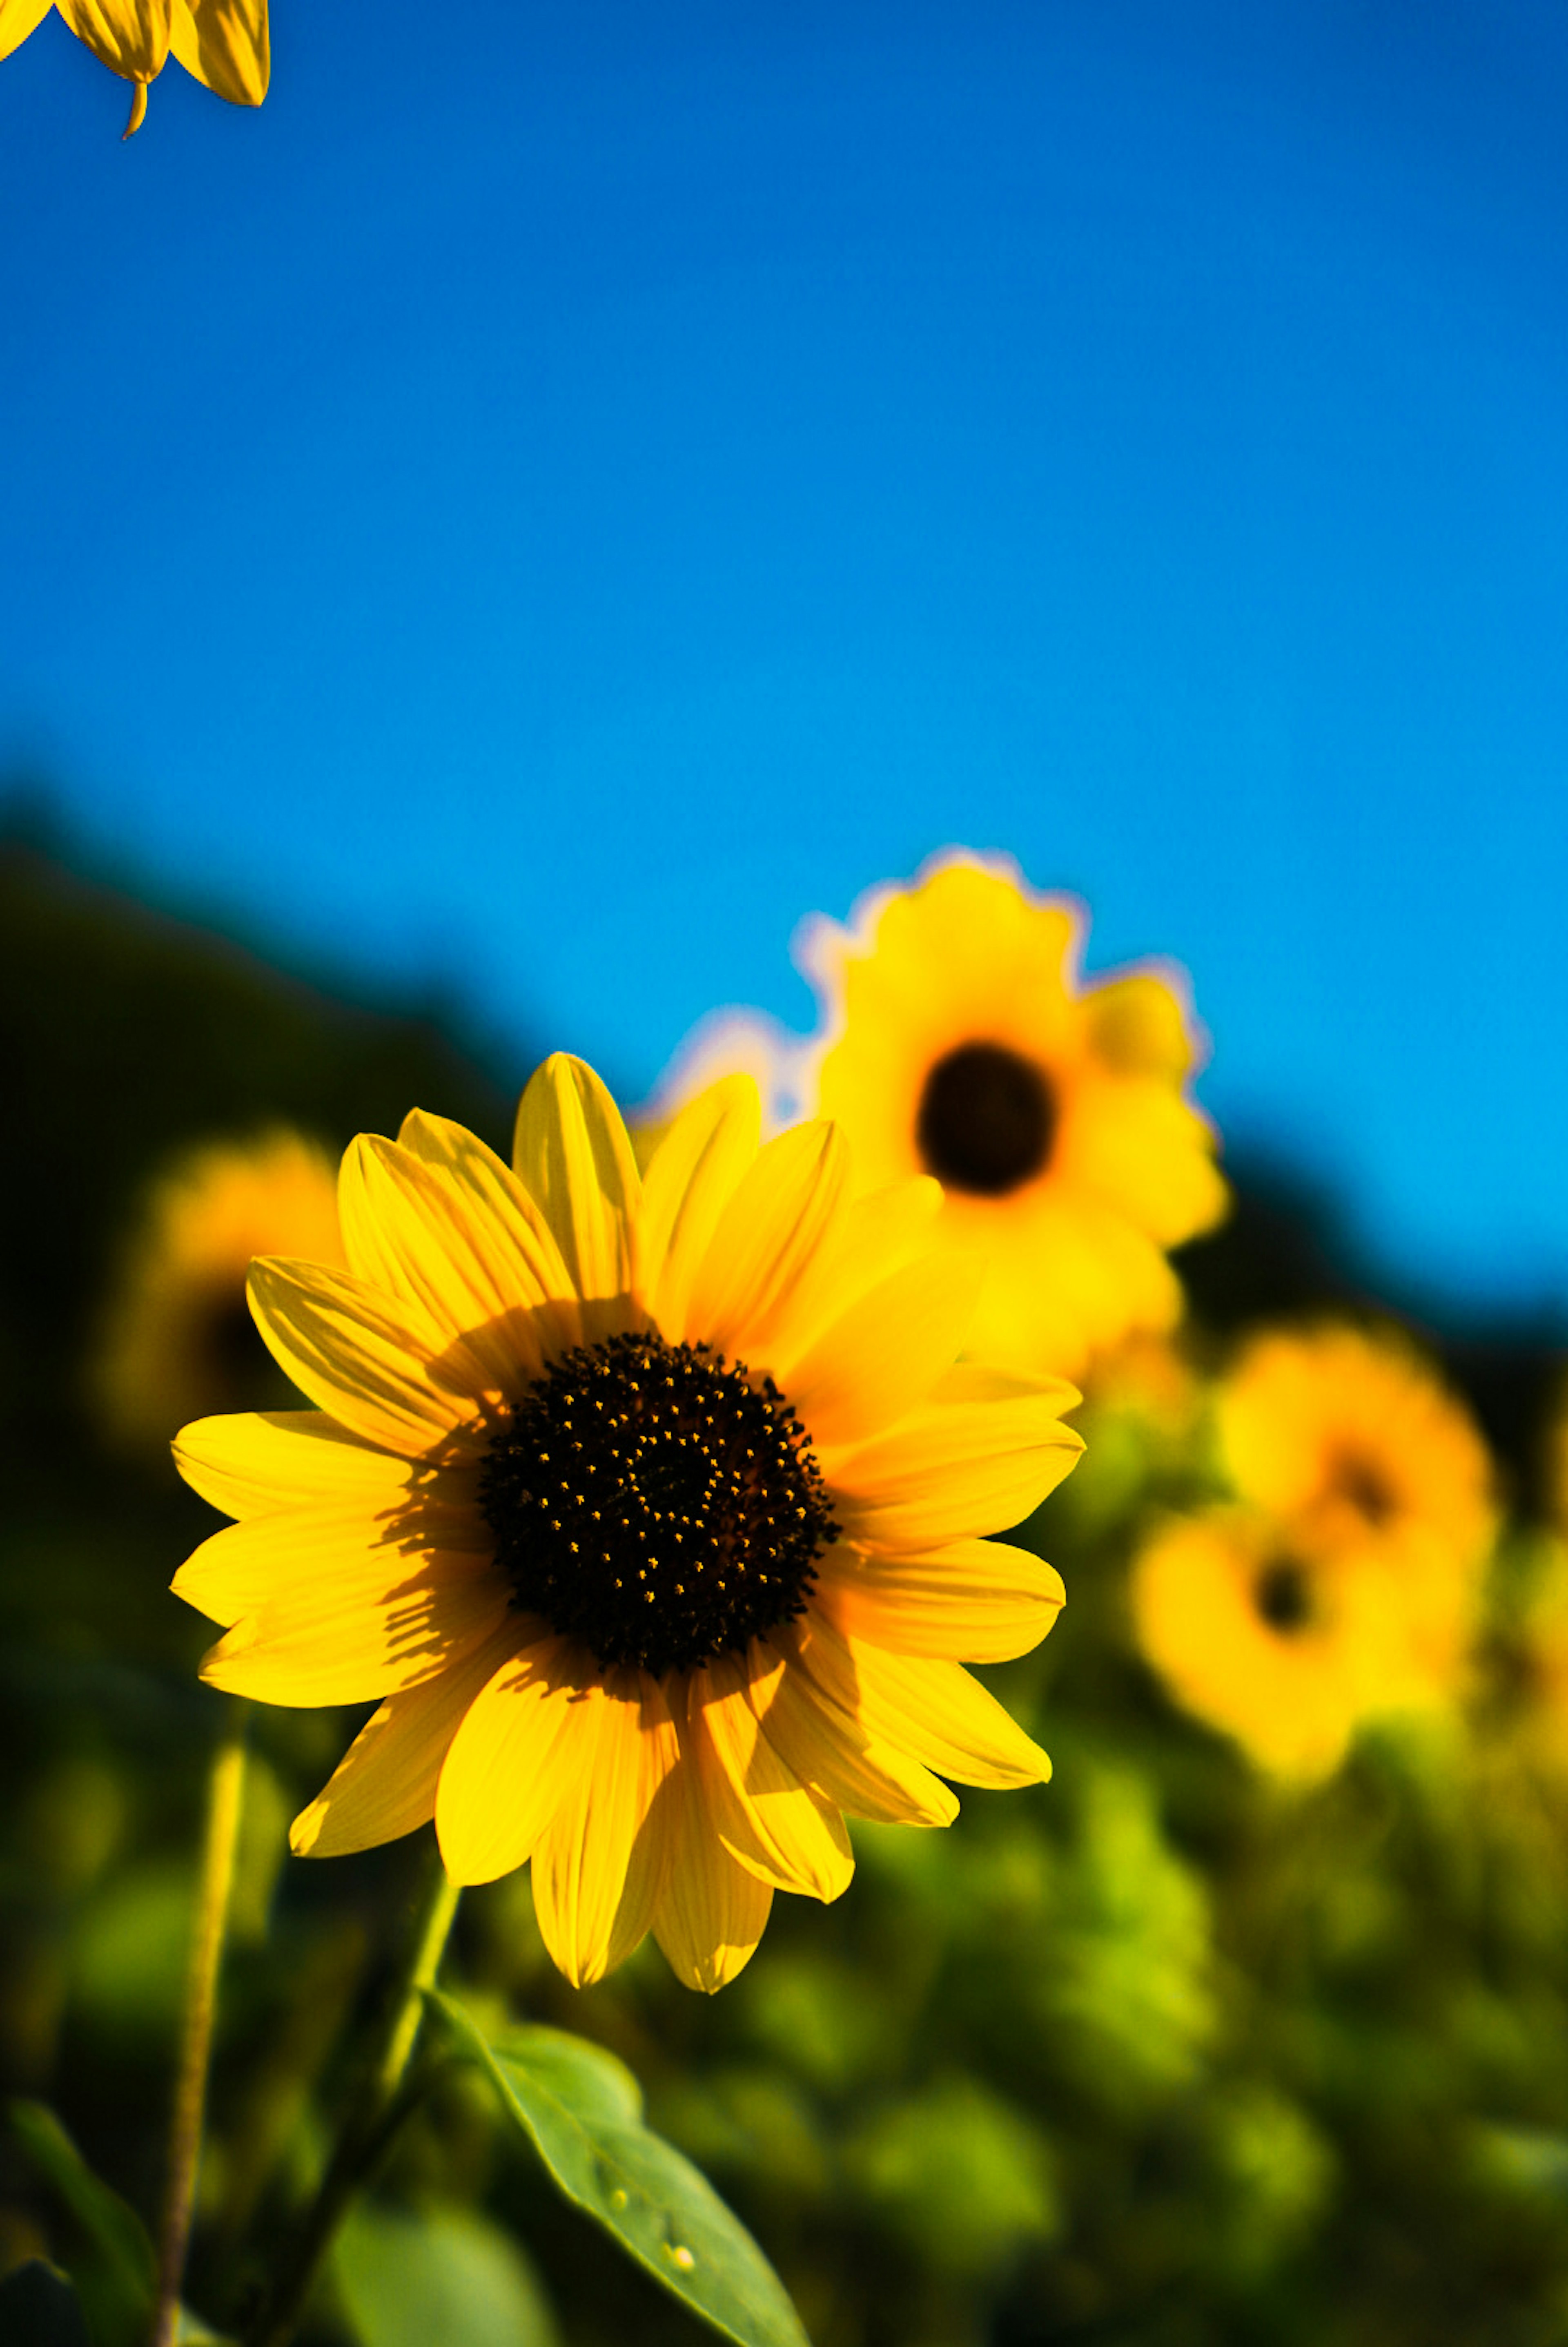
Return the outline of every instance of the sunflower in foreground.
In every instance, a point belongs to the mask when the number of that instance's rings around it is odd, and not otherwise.
[[[69,28],[113,72],[134,85],[126,138],[138,129],[146,114],[148,87],[171,54],[184,68],[219,96],[237,105],[260,106],[270,78],[267,0],[0,0],[0,59],[20,46],[56,5]]]
[[[218,1399],[235,1407],[283,1397],[287,1390],[258,1339],[245,1300],[249,1263],[259,1254],[288,1251],[341,1265],[333,1165],[321,1148],[289,1127],[276,1127],[249,1141],[203,1143],[175,1159],[151,1185],[103,1316],[90,1371],[97,1416],[111,1436],[128,1445],[164,1445],[185,1419]]]
[[[952,1249],[983,1248],[990,1268],[969,1341],[981,1357],[1080,1375],[1091,1353],[1140,1329],[1168,1329],[1181,1315],[1182,1293],[1165,1250],[1219,1220],[1227,1194],[1213,1161],[1213,1132],[1184,1089],[1201,1054],[1178,973],[1148,968],[1081,984],[1076,971],[1086,924],[1075,901],[1032,893],[1011,864],[962,858],[930,866],[911,887],[874,890],[857,905],[847,930],[823,919],[807,928],[797,952],[821,996],[823,1041],[804,1089],[821,1113],[842,1123],[867,1187],[921,1171],[938,1178],[946,1194],[942,1236]]]
[[[980,1537],[1022,1521],[1074,1463],[1080,1440],[1058,1420],[1073,1391],[1054,1381],[956,1365],[979,1284],[973,1266],[932,1244],[941,1192],[919,1179],[850,1203],[845,1140],[827,1122],[799,1126],[760,1148],[757,1088],[741,1078],[712,1087],[676,1118],[640,1178],[619,1114],[591,1070],[558,1055],[535,1075],[518,1110],[514,1171],[460,1126],[416,1112],[395,1143],[362,1136],[345,1155],[339,1194],[349,1270],[265,1260],[251,1272],[251,1305],[270,1347],[316,1409],[201,1420],[176,1446],[186,1478],[239,1522],[209,1539],[177,1576],[176,1591],[228,1628],[202,1667],[215,1685],[283,1705],[382,1701],[325,1789],[294,1823],[295,1850],[326,1856],[392,1840],[433,1819],[444,1864],[459,1882],[486,1882],[530,1860],[540,1931],[555,1963],[577,1984],[597,1980],[651,1932],[683,1981],[712,1991],[747,1962],[779,1889],[833,1899],[853,1870],[843,1816],[945,1825],[958,1807],[942,1778],[998,1787],[1044,1780],[1047,1758],[960,1665],[1023,1653],[1050,1628],[1063,1594],[1055,1572],[1024,1551]]]
[[[1471,1658],[1486,1561],[1497,1528],[1489,1455],[1467,1413],[1403,1335],[1329,1323],[1303,1332],[1270,1331],[1256,1337],[1217,1393],[1216,1409],[1220,1448],[1240,1502],[1169,1523],[1154,1534],[1135,1565],[1132,1599],[1141,1645],[1182,1703],[1234,1737],[1264,1766],[1299,1778],[1325,1775],[1339,1765],[1363,1720],[1451,1702],[1460,1694]]]

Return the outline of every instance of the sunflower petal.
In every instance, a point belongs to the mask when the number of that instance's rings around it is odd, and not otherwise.
[[[794,1627],[795,1658],[818,1687],[843,1710],[862,1720],[869,1734],[919,1760],[933,1772],[961,1783],[1006,1788],[1047,1780],[1052,1771],[1048,1757],[959,1663],[892,1654],[840,1632],[819,1612]]]
[[[833,1803],[801,1780],[763,1734],[758,1718],[767,1696],[748,1700],[754,1658],[728,1655],[713,1657],[687,1684],[687,1719],[717,1834],[733,1857],[778,1888],[831,1901],[846,1888],[853,1872],[853,1856],[841,1816]],[[762,1661],[756,1647],[757,1668],[763,1677],[783,1665]]]
[[[551,1265],[531,1259],[526,1225],[498,1230],[494,1216],[468,1214],[463,1192],[414,1153],[377,1135],[361,1135],[345,1153],[340,1181],[340,1213],[351,1269],[423,1313],[451,1338],[461,1337],[485,1366],[498,1392],[514,1401],[541,1372],[575,1316],[564,1324],[549,1285]]]
[[[4,59],[30,36],[50,9],[54,0],[0,0],[0,59]]]
[[[790,1291],[823,1241],[844,1190],[848,1171],[848,1150],[836,1128],[820,1121],[789,1129],[764,1145],[737,1186],[722,1214],[694,1280],[687,1317],[689,1331],[720,1349],[748,1354],[765,1339],[769,1317]]]
[[[893,1652],[982,1663],[1007,1660],[1033,1649],[1051,1629],[1065,1596],[1060,1576],[1052,1566],[1023,1549],[987,1539],[967,1539],[917,1555],[867,1553],[840,1542],[819,1563],[816,1599],[841,1631]]]
[[[414,1458],[450,1442],[458,1430],[473,1427],[489,1380],[483,1364],[459,1341],[447,1343],[425,1316],[395,1301],[351,1274],[316,1265],[264,1257],[252,1264],[249,1285],[251,1308],[264,1339],[284,1370],[309,1398],[366,1441]]]
[[[397,1145],[419,1158],[453,1194],[476,1258],[493,1266],[495,1279],[511,1301],[537,1288],[548,1300],[548,1316],[542,1312],[540,1327],[546,1330],[553,1317],[555,1347],[563,1350],[580,1343],[582,1335],[573,1278],[545,1215],[512,1169],[473,1133],[455,1122],[416,1111],[404,1119]]]
[[[932,1827],[948,1825],[958,1813],[959,1803],[947,1786],[915,1760],[888,1744],[874,1741],[860,1720],[827,1695],[820,1685],[788,1658],[794,1653],[793,1633],[787,1629],[773,1639],[787,1655],[787,1667],[750,1691],[767,1738],[799,1777],[850,1814],[885,1822]]]
[[[676,1977],[693,1989],[712,1994],[738,1974],[752,1955],[766,1926],[774,1896],[772,1887],[738,1864],[720,1844],[697,1768],[690,1757],[685,1757],[678,1773],[670,1779],[669,1866],[651,1929]]]
[[[360,1504],[337,1502],[256,1518],[226,1527],[200,1544],[174,1577],[173,1593],[226,1627],[293,1590],[331,1581],[346,1593],[374,1582],[378,1568],[384,1591],[406,1583],[426,1553],[466,1553],[471,1562],[487,1563],[493,1547],[483,1522],[458,1515],[454,1550],[448,1551],[437,1530],[451,1522],[448,1513],[397,1502],[378,1519]]]
[[[270,48],[267,0],[173,0],[170,48],[182,67],[230,104],[259,106],[266,97],[270,77]]]
[[[577,1647],[548,1634],[525,1645],[500,1667],[471,1703],[447,1754],[436,1792],[435,1822],[443,1860],[453,1879],[468,1885],[495,1880],[524,1863],[572,1783],[579,1738],[575,1735],[581,1694],[593,1676]]]
[[[546,1060],[529,1082],[517,1111],[514,1153],[515,1171],[548,1221],[579,1297],[588,1304],[628,1297],[635,1286],[635,1225],[641,1184],[629,1139],[616,1104],[596,1074],[581,1061],[559,1052]],[[609,1316],[590,1311],[584,1315],[585,1334],[591,1339],[615,1324]]]
[[[768,1352],[774,1374],[781,1379],[852,1303],[916,1257],[930,1252],[943,1198],[940,1184],[928,1176],[917,1176],[891,1184],[840,1205],[823,1243],[771,1315],[768,1327]]]
[[[903,1419],[927,1395],[955,1358],[972,1316],[983,1276],[981,1267],[967,1255],[953,1253],[908,1265],[871,1289],[841,1315],[789,1372],[789,1401],[819,1446],[837,1447],[858,1442]]]
[[[57,0],[59,11],[70,29],[109,69],[124,78],[147,82],[158,77],[167,57],[170,36],[171,0]]]
[[[651,1925],[667,1867],[668,1843],[658,1795],[679,1760],[679,1747],[672,1718],[657,1683],[645,1673],[618,1669],[583,1693],[576,1732],[576,1772],[531,1853],[533,1896],[541,1935],[556,1967],[578,1988],[597,1981],[637,1945]]]
[[[1083,1439],[1056,1418],[1052,1399],[1031,1398],[1008,1402],[941,1404],[915,1410],[888,1432],[844,1452],[824,1450],[821,1460],[841,1527],[850,1541],[867,1546],[938,1548],[970,1534],[1005,1531],[1023,1522],[1067,1474],[1084,1450]]]
[[[314,1504],[359,1503],[373,1512],[409,1497],[412,1480],[408,1458],[370,1446],[320,1409],[219,1415],[194,1421],[181,1430],[172,1448],[181,1475],[206,1500],[229,1516],[245,1519]],[[469,1496],[469,1484],[460,1469],[441,1471],[444,1496],[461,1505]]]
[[[296,1856],[331,1857],[377,1846],[419,1828],[433,1818],[439,1774],[453,1736],[473,1698],[515,1647],[519,1624],[511,1616],[493,1635],[433,1680],[388,1697],[360,1733],[325,1788],[294,1820],[289,1839]]]
[[[660,1330],[672,1344],[685,1340],[687,1326],[687,1304],[693,1282],[726,1205],[759,1150],[760,1102],[754,1079],[740,1074],[720,1081],[703,1091],[677,1115],[652,1156],[643,1183],[639,1273],[644,1296]]]
[[[209,1684],[263,1701],[299,1708],[379,1698],[434,1677],[497,1626],[507,1612],[509,1591],[485,1558],[433,1554],[391,1560],[383,1550],[346,1558],[311,1576],[274,1589],[259,1606],[242,1615],[204,1658],[200,1674]]]

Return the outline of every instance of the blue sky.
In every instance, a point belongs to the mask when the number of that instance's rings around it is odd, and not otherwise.
[[[274,87],[259,114],[233,112],[169,67],[137,139],[119,144],[126,93],[53,19],[0,69],[5,487],[0,493],[0,767],[46,773],[81,836],[166,894],[365,988],[435,979],[504,1036],[584,1051],[636,1098],[693,1020],[724,1000],[807,1020],[789,933],[951,841],[1012,851],[1038,885],[1076,888],[1094,908],[1093,964],[1159,951],[1186,963],[1215,1050],[1203,1096],[1227,1133],[1325,1179],[1400,1280],[1495,1306],[1568,1299],[1568,987],[1561,930],[1568,857],[1568,19],[1545,0],[953,4],[536,6],[456,0],[439,15],[400,0],[274,0]]]

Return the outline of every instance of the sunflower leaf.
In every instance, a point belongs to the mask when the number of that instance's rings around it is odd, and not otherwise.
[[[626,2066],[606,2050],[565,2032],[533,2025],[510,2030],[492,2043],[454,2000],[434,1993],[430,2001],[443,2018],[458,2052],[487,2071],[507,2113],[529,2139],[564,2195],[607,2229],[638,2264],[738,2347],[808,2347],[805,2332],[780,2281],[753,2239],[689,2161],[643,2125],[641,2091]]]
[[[53,2188],[73,2222],[81,2244],[81,2260],[71,2260],[92,2338],[105,2347],[142,2340],[151,2321],[156,2285],[156,2259],[148,2233],[134,2209],[94,2173],[56,2115],[43,2104],[15,2100],[8,2109],[10,2127],[34,2168]]]

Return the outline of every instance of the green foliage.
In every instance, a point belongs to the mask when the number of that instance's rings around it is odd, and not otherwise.
[[[560,2334],[538,2278],[516,2243],[483,2214],[459,2207],[436,2208],[419,2212],[367,2202],[352,2211],[337,2242],[334,2260],[335,2282],[361,2347],[559,2347]]]
[[[452,1998],[432,1999],[460,2053],[479,2064],[495,2084],[504,2110],[530,2141],[564,2194],[599,2223],[643,2269],[739,2347],[804,2347],[804,2335],[784,2289],[753,2240],[690,2163],[642,2124],[642,2095],[634,2077],[613,2055],[581,2039],[546,2028],[517,2028],[491,2043]]]
[[[157,2264],[145,2228],[134,2210],[93,2172],[54,2113],[40,2104],[18,2101],[8,2111],[10,2128],[35,2169],[57,2197],[76,2239],[71,2267],[95,2347],[141,2347],[152,2319]]]

